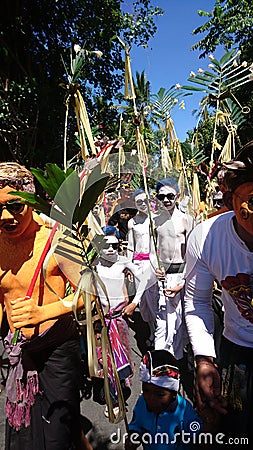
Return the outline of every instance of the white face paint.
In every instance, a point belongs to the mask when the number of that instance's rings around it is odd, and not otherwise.
[[[136,208],[137,208],[139,212],[143,213],[148,214],[148,210],[147,203],[146,195],[144,192],[139,194],[135,197],[135,202]]]
[[[158,195],[157,193],[157,198],[164,207],[169,211],[175,208],[176,202],[177,199],[179,194],[177,193],[175,189],[169,186],[162,186],[159,190]]]
[[[107,236],[104,238],[103,245],[101,253],[101,256],[105,259],[112,261],[116,261],[118,254],[118,247],[119,243],[117,238],[115,237],[117,236]]]

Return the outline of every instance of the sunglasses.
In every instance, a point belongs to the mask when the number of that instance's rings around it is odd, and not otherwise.
[[[24,209],[25,205],[19,202],[9,202],[5,204],[0,204],[0,214],[2,214],[2,210],[5,208],[6,208],[8,212],[14,215],[17,214],[21,213]]]
[[[135,201],[136,205],[137,206],[141,206],[143,204],[147,204],[147,200],[145,199],[139,199]]]
[[[103,250],[107,250],[111,247],[113,248],[111,249],[117,250],[119,247],[119,243],[104,243],[103,246]]]
[[[176,196],[177,195],[172,194],[174,193],[169,193],[167,194],[157,194],[157,196],[156,196],[159,201],[164,201],[167,197],[167,200],[174,200]]]
[[[253,196],[251,196],[249,200],[246,202],[248,205],[249,210],[253,211]]]

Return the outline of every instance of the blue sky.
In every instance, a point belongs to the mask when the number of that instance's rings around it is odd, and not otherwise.
[[[164,16],[157,18],[156,22],[158,30],[154,38],[150,40],[148,48],[132,48],[131,53],[130,52],[133,75],[144,70],[147,77],[151,84],[151,93],[157,93],[160,87],[169,88],[177,83],[184,84],[189,84],[187,81],[191,71],[197,72],[199,67],[208,69],[209,59],[199,59],[200,52],[196,50],[190,50],[191,46],[200,40],[202,36],[198,35],[195,36],[191,34],[192,30],[205,23],[207,19],[206,17],[200,17],[197,12],[199,10],[212,11],[216,0],[157,0],[152,3],[160,7],[165,11]],[[192,111],[198,107],[202,94],[194,93],[193,95],[185,98],[185,110],[181,110],[176,106],[172,111],[172,117],[174,122],[177,135],[181,141],[185,140],[187,130],[193,129],[196,124],[197,118],[192,115]],[[221,51],[214,52],[214,56],[219,60],[222,55]]]

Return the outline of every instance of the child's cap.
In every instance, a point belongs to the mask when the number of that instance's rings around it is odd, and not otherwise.
[[[169,351],[165,350],[153,350],[146,353],[143,358],[140,367],[140,381],[147,383],[154,384],[159,387],[175,391],[179,391],[179,384],[180,376],[177,361],[174,357]]]
[[[115,235],[117,238],[118,239],[120,238],[120,234],[116,227],[111,225],[106,225],[108,226],[104,226],[102,229],[105,235],[108,236]]]

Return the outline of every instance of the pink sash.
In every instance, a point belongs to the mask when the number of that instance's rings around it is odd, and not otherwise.
[[[150,258],[150,257],[149,253],[134,253],[134,260],[137,261],[149,260]]]

